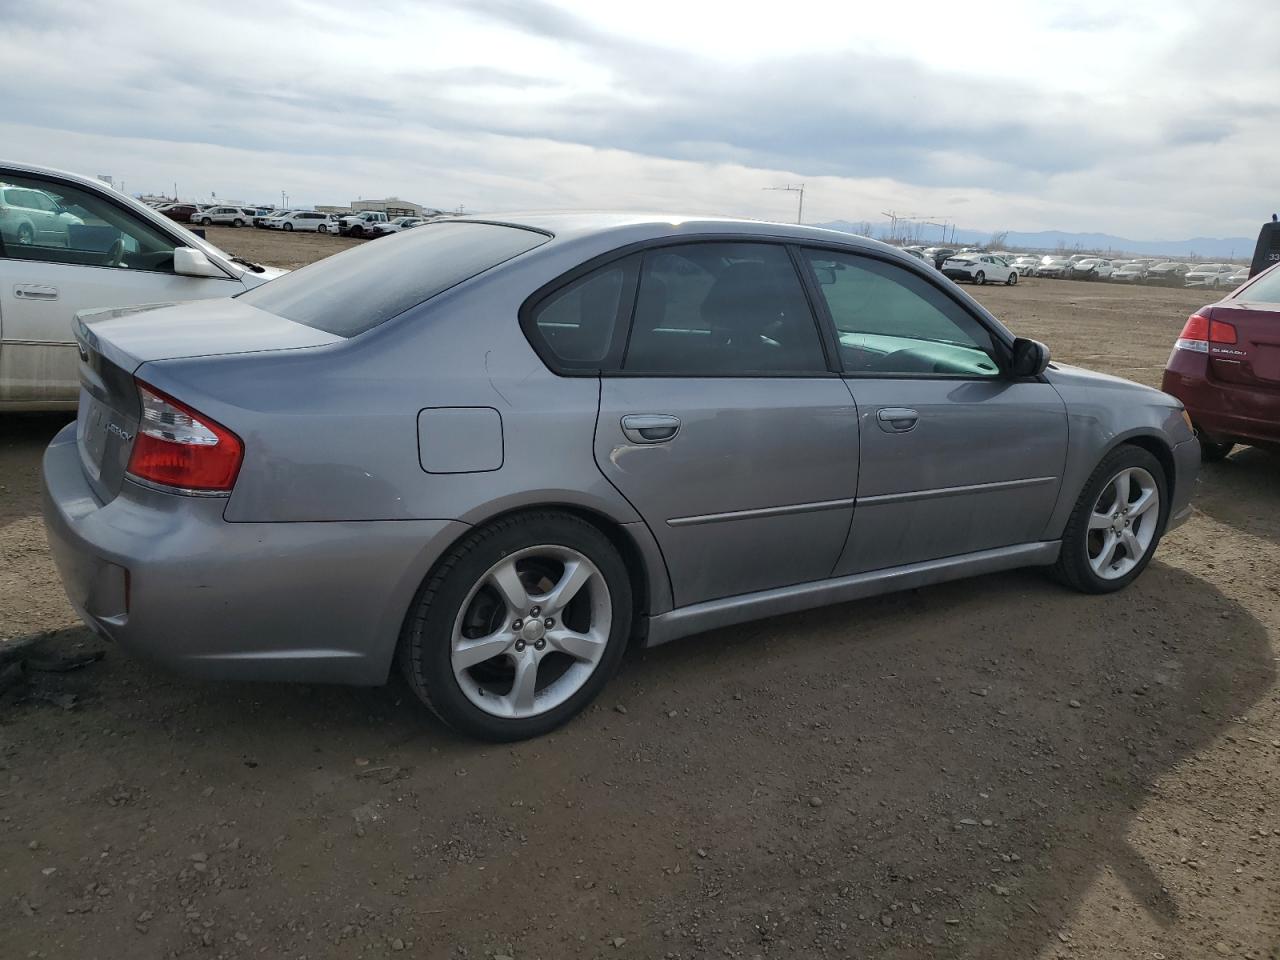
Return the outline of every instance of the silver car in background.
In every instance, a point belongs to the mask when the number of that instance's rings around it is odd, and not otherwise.
[[[920,260],[873,241],[813,228],[726,220],[569,214],[431,223],[337,255],[229,300],[81,314],[76,331],[82,357],[80,418],[55,438],[44,457],[45,518],[54,556],[72,603],[90,626],[193,676],[380,684],[397,662],[419,698],[449,724],[474,736],[506,741],[545,733],[580,711],[604,686],[633,636],[650,645],[741,622],[982,573],[1039,565],[1086,593],[1118,591],[1143,572],[1165,531],[1186,517],[1200,452],[1181,405],[1165,393],[1050,361],[1044,345],[1016,337],[975,301]]]

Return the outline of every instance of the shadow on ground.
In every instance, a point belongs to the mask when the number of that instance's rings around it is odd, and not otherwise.
[[[1237,447],[1234,453],[1224,462],[1202,465],[1195,501],[1196,507],[1212,518],[1253,536],[1263,537],[1280,545],[1280,453],[1249,447]]]
[[[192,684],[165,676],[113,650],[105,662],[63,680],[85,703],[77,712],[19,705],[5,717],[8,767],[22,775],[5,800],[14,825],[0,845],[0,898],[46,903],[11,932],[15,952],[128,940],[144,910],[149,950],[180,950],[202,940],[230,944],[239,923],[255,946],[315,956],[343,955],[356,938],[376,953],[398,937],[420,956],[696,956],[700,955],[1030,957],[1050,943],[1100,869],[1111,869],[1157,926],[1176,924],[1184,907],[1165,894],[1160,870],[1127,842],[1132,819],[1162,774],[1224,733],[1275,681],[1264,627],[1206,582],[1158,563],[1128,592],[1098,599],[1065,592],[1031,571],[947,585],[716,632],[632,657],[597,705],[563,731],[536,742],[500,747],[460,741],[426,719],[400,682],[381,690]],[[116,891],[69,918],[91,883]],[[93,646],[84,630],[58,642]],[[36,867],[65,864],[47,878]]]

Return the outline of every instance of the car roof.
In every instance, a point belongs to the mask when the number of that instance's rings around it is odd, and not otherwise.
[[[816,227],[759,220],[661,213],[587,211],[583,212],[530,212],[449,218],[449,221],[500,224],[536,230],[550,235],[557,244],[586,239],[609,238],[616,247],[632,242],[725,234],[765,238],[803,243],[832,243],[890,254],[899,261],[918,263],[918,259],[889,244],[846,232]]]

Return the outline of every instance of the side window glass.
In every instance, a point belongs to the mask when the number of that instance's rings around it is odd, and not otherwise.
[[[630,373],[725,376],[822,374],[828,371],[820,338],[799,278],[784,247],[757,243],[696,243],[649,251],[643,258],[633,320],[623,370]]]
[[[606,364],[619,333],[619,320],[629,273],[634,270],[634,259],[610,264],[574,281],[539,303],[532,313],[533,333],[561,366],[568,368],[597,370]]]
[[[991,335],[979,321],[927,281],[902,268],[870,258],[810,249],[805,252],[835,326],[843,368],[847,374],[888,375],[995,377],[999,375]]]
[[[32,260],[76,265],[172,272],[174,244],[167,236],[126,210],[91,191],[39,179],[6,175],[5,179],[12,186],[4,191],[7,202],[0,206],[0,256],[10,259]]]

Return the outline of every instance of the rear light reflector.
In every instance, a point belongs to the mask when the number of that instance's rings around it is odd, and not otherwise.
[[[243,444],[237,436],[226,428],[175,399],[138,380],[136,384],[141,404],[141,418],[127,468],[128,474],[143,481],[180,491],[204,493],[224,493],[232,489],[243,458]]]
[[[1237,340],[1237,332],[1233,325],[1224,321],[1214,320],[1199,314],[1193,314],[1188,320],[1175,344],[1175,348],[1208,354],[1210,344],[1235,344]]]

